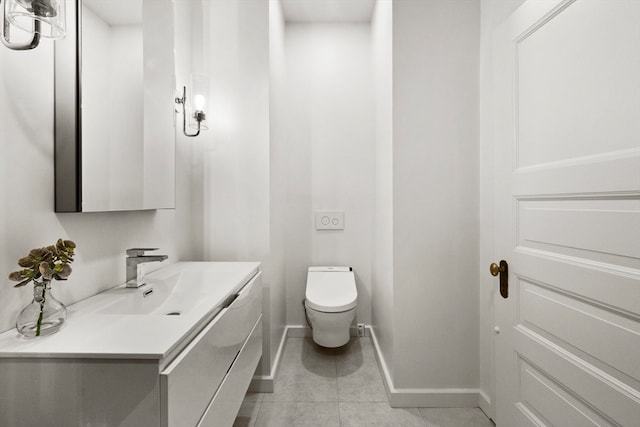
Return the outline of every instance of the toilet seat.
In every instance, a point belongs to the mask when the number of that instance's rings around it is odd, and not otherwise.
[[[307,280],[305,296],[307,307],[314,310],[327,313],[335,313],[349,311],[357,306],[357,292],[354,274],[349,267],[328,267],[322,268],[314,267],[309,269]]]

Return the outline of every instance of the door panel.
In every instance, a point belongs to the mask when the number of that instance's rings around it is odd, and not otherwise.
[[[515,41],[516,87],[517,167],[523,167],[637,147],[640,136],[640,87],[637,83],[640,72],[640,50],[638,46],[637,1],[614,0],[617,4],[612,8],[606,0],[581,0],[573,3],[546,21],[519,36]]]
[[[517,325],[514,336],[513,351],[519,361],[523,359],[553,380],[566,390],[574,398],[580,400],[587,406],[618,425],[632,427],[637,426],[637,421],[640,414],[637,390],[616,378],[608,374],[591,362],[597,362],[594,358],[589,361],[572,351],[571,347],[550,341],[533,330],[522,325]],[[515,397],[516,402],[531,408],[531,403],[524,399],[522,393],[521,378],[517,377],[515,383],[517,390]],[[518,426],[518,424],[505,424],[498,418],[498,426]],[[540,414],[545,418],[550,418],[553,414]]]
[[[548,417],[544,423],[560,426],[582,426],[586,427],[597,426],[615,426],[610,421],[605,419],[575,396],[565,390],[554,380],[520,358],[520,373],[523,401],[527,402],[537,414],[544,414]]]
[[[615,267],[610,264],[589,261],[576,257],[556,255],[550,257],[546,251],[526,250],[518,248],[513,251],[513,263],[519,266],[519,273],[521,277],[535,277],[538,282],[557,291],[571,295],[577,299],[584,299],[592,303],[635,319],[640,315],[640,289],[637,270],[630,268]],[[563,280],[569,276],[573,280]]]
[[[637,351],[640,346],[640,324],[637,322],[598,306],[558,292],[552,289],[520,279],[519,314],[518,323],[530,329],[552,341],[565,346],[571,345],[573,353],[582,352],[585,359],[592,357],[617,370],[633,378],[640,378],[640,365]],[[616,347],[601,344],[608,341],[619,343]]]
[[[640,147],[627,150],[605,153],[593,156],[572,159],[522,168],[513,171],[512,182],[513,194],[524,197],[528,194],[534,194],[555,197],[563,195],[576,197],[580,195],[596,195],[603,193],[619,196],[629,195],[633,196],[637,190],[636,184],[640,177],[638,166],[640,159]]]
[[[640,255],[639,235],[631,230],[640,230],[639,202],[635,200],[564,200],[523,200],[518,203],[518,225],[517,234],[519,246],[545,250],[551,253],[562,253],[596,261],[609,262],[615,265],[625,265],[636,266]]]
[[[640,0],[529,0],[494,33],[494,258],[509,261],[510,298],[504,300],[496,293],[495,306],[498,331],[495,342],[496,400],[496,420],[499,427],[539,426],[576,427],[595,425],[640,426],[640,416]]]

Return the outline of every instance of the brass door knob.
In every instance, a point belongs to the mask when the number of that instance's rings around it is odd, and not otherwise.
[[[498,264],[494,263],[493,262],[490,266],[490,272],[493,277],[498,276],[502,270],[502,269]]]
[[[499,264],[493,263],[490,266],[490,272],[494,277],[500,275],[500,293],[503,298],[508,298],[508,279],[509,273],[508,268],[508,264],[505,260],[501,260]]]

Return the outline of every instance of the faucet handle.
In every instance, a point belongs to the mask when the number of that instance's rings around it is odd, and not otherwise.
[[[135,257],[142,256],[148,251],[154,251],[160,249],[158,248],[131,248],[126,250],[126,255],[129,257]]]

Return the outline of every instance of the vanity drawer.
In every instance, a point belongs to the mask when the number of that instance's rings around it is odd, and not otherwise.
[[[176,427],[195,426],[210,402],[261,314],[262,294],[261,273],[260,272],[239,292],[237,297],[229,307],[223,309],[160,374],[162,421],[162,427]]]
[[[243,347],[241,351],[210,404],[206,412],[197,427],[215,427],[232,426],[236,417],[262,354],[262,319],[260,318]]]

